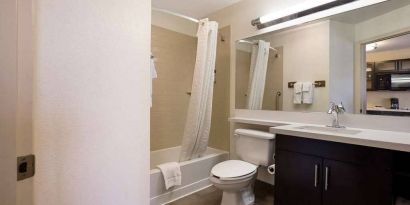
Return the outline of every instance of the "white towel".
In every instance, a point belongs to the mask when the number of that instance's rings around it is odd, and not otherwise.
[[[303,83],[302,84],[302,103],[305,104],[311,104],[313,103],[314,91],[314,87],[312,82],[305,82]]]
[[[294,85],[294,86],[293,103],[296,104],[302,104],[302,86],[303,84],[299,82],[296,82]]]
[[[168,162],[170,163],[166,163],[158,165],[157,166],[161,171],[164,177],[165,185],[165,187],[167,190],[172,187],[177,185],[181,185],[182,178],[181,173],[180,167],[179,163],[175,162]]]
[[[150,95],[151,93],[151,108],[152,106],[152,94],[153,92],[152,93],[153,88],[152,90],[153,79],[157,78],[157,73],[154,60],[156,59],[151,58],[150,64],[151,78]]]

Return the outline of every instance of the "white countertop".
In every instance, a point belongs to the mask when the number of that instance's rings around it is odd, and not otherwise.
[[[369,107],[365,110],[372,111],[377,111],[392,112],[409,112],[410,114],[410,110],[400,109],[390,109],[379,107]]]
[[[359,131],[358,133],[352,134],[329,131],[324,131],[301,129],[299,127],[306,126],[325,127],[325,125],[309,124],[278,121],[264,120],[249,118],[241,118],[235,117],[230,119],[230,121],[238,123],[255,124],[260,125],[271,126],[270,131],[273,133],[300,137],[342,143],[358,145],[401,151],[410,152],[410,133],[404,132],[387,131],[370,129],[348,128],[346,129],[353,131]]]
[[[410,133],[402,132],[385,131],[377,130],[366,129],[350,128],[335,128],[338,129],[347,129],[347,131],[356,131],[359,133],[341,133],[330,131],[320,131],[316,130],[300,129],[304,126],[324,127],[326,126],[303,124],[291,124],[293,125],[288,125],[273,127],[270,128],[270,132],[277,134],[280,134],[313,139],[335,142],[358,145],[401,151],[410,152]]]

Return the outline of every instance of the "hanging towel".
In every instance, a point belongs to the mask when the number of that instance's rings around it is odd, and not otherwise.
[[[305,104],[313,104],[314,91],[314,87],[312,82],[306,82],[302,83],[302,103]]]
[[[168,190],[170,188],[174,186],[181,185],[182,178],[181,173],[180,167],[179,163],[175,162],[171,162],[167,163],[161,164],[157,166],[161,171],[164,177],[165,184],[165,188]]]
[[[296,82],[294,85],[293,102],[295,104],[302,104],[302,87],[304,85],[300,82]]]
[[[151,57],[150,63],[151,79],[151,83],[150,90],[151,100],[150,104],[152,108],[152,99],[153,87],[152,89],[153,85],[152,86],[153,82],[153,79],[156,79],[157,77],[157,73],[155,65],[155,59]]]

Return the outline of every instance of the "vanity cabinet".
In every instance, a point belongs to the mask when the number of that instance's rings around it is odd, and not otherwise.
[[[392,171],[393,160],[391,151],[386,150],[317,140],[281,135],[277,135],[276,140],[276,148],[275,161],[276,165],[275,184],[275,205],[298,205],[302,204],[311,205],[361,205],[365,204],[380,205],[391,205],[393,200]]]

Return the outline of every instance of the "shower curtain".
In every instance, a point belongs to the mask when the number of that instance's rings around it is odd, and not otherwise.
[[[214,81],[215,76],[214,75],[216,55],[216,50],[218,26],[217,22],[208,21],[208,19],[204,19],[199,22],[199,26],[197,35],[198,39],[197,48],[197,53],[194,72],[192,88],[192,93],[189,104],[187,117],[185,127],[180,156],[180,161],[184,161],[200,157],[207,149],[211,123],[212,105]]]
[[[256,110],[261,110],[262,108],[263,99],[265,87],[265,83],[267,70],[267,66],[269,54],[270,43],[265,41],[259,40],[257,45],[254,45],[252,49],[251,59],[250,74],[248,85],[247,100],[247,109]]]

